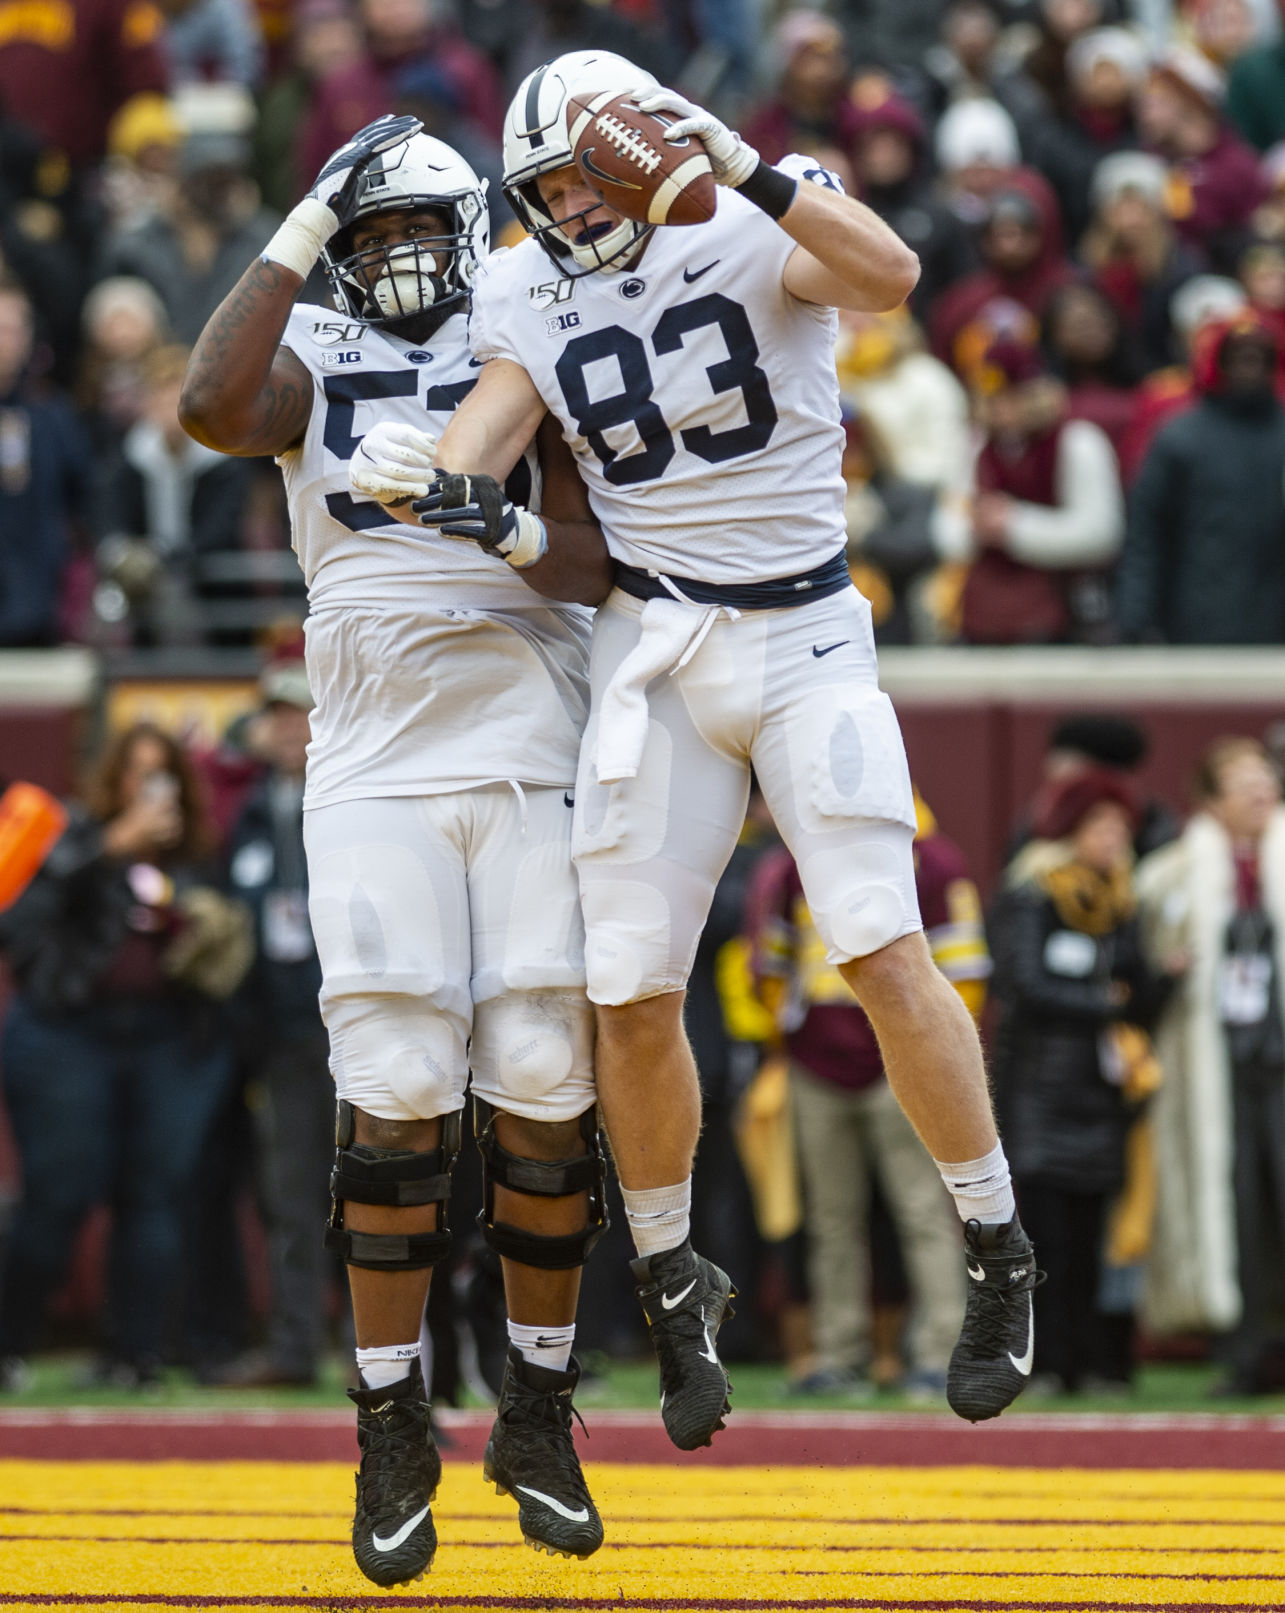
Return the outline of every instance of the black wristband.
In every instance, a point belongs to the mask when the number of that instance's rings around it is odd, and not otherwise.
[[[757,166],[746,181],[735,189],[775,220],[779,221],[791,206],[797,193],[798,181],[776,169],[760,158]]]

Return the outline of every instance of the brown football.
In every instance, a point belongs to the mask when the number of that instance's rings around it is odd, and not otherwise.
[[[676,118],[643,112],[629,94],[604,91],[569,97],[567,114],[568,133],[577,165],[608,206],[632,220],[660,225],[694,225],[713,217],[716,206],[716,188],[710,161],[701,140],[693,135],[671,144],[663,135]]]

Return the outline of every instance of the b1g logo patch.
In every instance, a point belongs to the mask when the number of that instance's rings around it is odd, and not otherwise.
[[[581,326],[581,317],[579,312],[575,310],[571,311],[545,319],[546,336],[554,336],[560,333]]]
[[[319,357],[319,362],[322,368],[339,368],[360,363],[362,358],[361,351],[341,351],[329,350],[323,352]]]

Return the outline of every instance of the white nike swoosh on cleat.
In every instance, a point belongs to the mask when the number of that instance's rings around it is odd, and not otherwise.
[[[431,1506],[427,1504],[406,1522],[391,1536],[385,1539],[376,1534],[372,1534],[371,1541],[375,1550],[381,1553],[386,1553],[395,1549],[404,1542],[429,1513]]]
[[[697,1279],[693,1279],[690,1283],[675,1296],[662,1295],[661,1303],[665,1310],[672,1310],[690,1293],[695,1286]]]
[[[524,1485],[516,1485],[516,1489],[546,1505],[566,1520],[574,1522],[586,1522],[590,1519],[588,1509],[583,1507],[575,1511],[571,1510],[555,1498]]]
[[[985,1279],[985,1269],[979,1266],[975,1268],[972,1264],[968,1264],[968,1269],[969,1275],[974,1281],[983,1282]]]
[[[1028,1295],[1028,1339],[1025,1352],[1020,1358],[1009,1352],[1009,1358],[1016,1370],[1024,1376],[1029,1376],[1033,1364],[1034,1334],[1033,1305]]]
[[[719,1361],[712,1341],[710,1337],[708,1325],[702,1308],[701,1313],[706,1347],[706,1351],[699,1353],[712,1364],[718,1365]]]

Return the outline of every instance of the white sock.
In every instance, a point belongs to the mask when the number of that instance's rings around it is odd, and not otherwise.
[[[1013,1220],[1016,1210],[1009,1168],[1002,1145],[998,1143],[987,1155],[979,1159],[957,1163],[935,1162],[945,1184],[954,1199],[961,1220],[976,1219],[981,1225],[1001,1225]]]
[[[638,1255],[645,1257],[677,1247],[689,1236],[692,1189],[692,1180],[690,1176],[682,1182],[671,1186],[642,1190],[621,1189],[627,1217]]]
[[[363,1386],[367,1389],[385,1388],[404,1379],[412,1369],[410,1364],[419,1361],[420,1345],[417,1339],[414,1343],[356,1349],[356,1360]]]
[[[510,1320],[507,1325],[509,1339],[527,1363],[554,1371],[565,1372],[569,1364],[575,1333],[575,1325],[542,1327],[515,1323]]]

